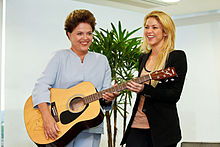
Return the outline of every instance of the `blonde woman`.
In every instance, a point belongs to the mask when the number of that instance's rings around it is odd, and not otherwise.
[[[139,56],[139,76],[142,76],[148,74],[152,71],[163,69],[169,67],[174,67],[178,75],[173,81],[169,80],[168,82],[162,81],[162,83],[153,80],[142,84],[139,84],[132,81],[128,83],[127,88],[132,91],[137,93],[137,96],[132,115],[125,134],[122,140],[121,144],[126,144],[126,147],[176,147],[177,143],[181,140],[181,133],[178,114],[176,104],[179,101],[182,90],[184,83],[185,77],[187,70],[187,65],[186,56],[183,51],[174,49],[175,41],[175,25],[170,16],[165,13],[161,11],[153,11],[145,16],[144,23],[144,33],[142,49],[143,53]]]

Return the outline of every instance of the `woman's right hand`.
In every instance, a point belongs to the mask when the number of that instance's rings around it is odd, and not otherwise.
[[[139,93],[143,91],[144,87],[144,84],[140,84],[133,81],[129,81],[126,86],[127,89],[133,92]]]
[[[49,108],[46,103],[42,103],[38,105],[38,109],[40,110],[42,116],[44,129],[44,132],[47,139],[52,138],[50,139],[55,140],[58,136],[58,132],[60,131],[55,120],[52,116],[50,112],[49,113]]]

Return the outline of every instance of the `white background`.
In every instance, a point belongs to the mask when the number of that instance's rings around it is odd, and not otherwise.
[[[129,11],[77,2],[70,0],[7,0],[6,9],[6,59],[5,114],[5,147],[28,147],[35,146],[29,138],[25,129],[23,114],[24,103],[31,94],[32,89],[36,80],[48,61],[53,52],[60,49],[69,48],[70,44],[66,36],[63,28],[66,17],[72,10],[81,8],[88,9],[95,15],[97,22],[96,29],[101,28],[111,28],[110,23],[112,22],[117,26],[119,19],[122,23],[122,26],[128,30],[133,30],[143,25],[144,16],[149,12],[143,13],[137,13]],[[188,71],[181,99],[178,104],[180,118],[183,138],[181,141],[185,141],[220,142],[220,95],[219,91],[220,87],[218,83],[220,82],[219,50],[220,30],[220,21],[211,21],[208,23],[204,23],[188,25],[181,24],[177,29],[176,38],[176,48],[186,51],[188,62]],[[118,126],[117,147],[118,147],[122,137],[122,126]],[[107,147],[107,131],[101,141],[101,147]],[[142,36],[143,29],[136,33],[137,36]],[[117,122],[122,124],[120,120]]]

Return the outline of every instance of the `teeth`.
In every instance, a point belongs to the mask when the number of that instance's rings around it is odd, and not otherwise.
[[[80,44],[85,44],[83,45],[87,44],[87,42],[83,42]]]
[[[153,38],[155,36],[148,36],[148,38]]]

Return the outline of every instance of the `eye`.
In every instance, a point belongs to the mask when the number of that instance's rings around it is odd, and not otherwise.
[[[158,29],[158,27],[154,26],[153,29]]]
[[[146,29],[149,29],[149,27],[147,26],[143,27]]]
[[[90,36],[92,35],[92,32],[90,32],[86,33]]]
[[[83,33],[82,32],[78,32],[77,35],[82,35]]]

